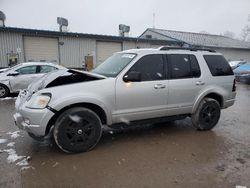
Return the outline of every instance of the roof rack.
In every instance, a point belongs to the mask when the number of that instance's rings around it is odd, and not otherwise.
[[[158,50],[183,50],[198,51],[205,51],[212,52],[216,52],[215,50],[207,48],[201,48],[187,47],[175,47],[165,46],[161,46],[163,47],[159,47]]]

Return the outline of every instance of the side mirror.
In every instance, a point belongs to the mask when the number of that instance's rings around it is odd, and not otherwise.
[[[15,76],[19,75],[19,72],[13,72],[11,73],[10,73],[6,76]]]
[[[123,78],[124,82],[140,82],[141,80],[141,73],[139,72],[133,71],[131,71],[127,73]]]

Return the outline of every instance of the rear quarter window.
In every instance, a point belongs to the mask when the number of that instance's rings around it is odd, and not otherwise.
[[[234,74],[229,64],[225,58],[221,55],[205,55],[203,56],[209,68],[212,75],[213,76],[221,76],[234,75]]]

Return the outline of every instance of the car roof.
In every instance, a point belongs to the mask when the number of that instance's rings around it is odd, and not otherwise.
[[[41,66],[39,65],[46,65],[56,67],[56,68],[61,69],[66,68],[60,65],[49,62],[24,62],[17,65],[24,66],[37,65]]]
[[[24,62],[19,64],[24,65],[49,65],[56,66],[56,64],[49,62]]]

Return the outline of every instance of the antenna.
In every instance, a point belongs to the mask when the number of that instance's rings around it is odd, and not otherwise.
[[[153,29],[155,29],[155,13],[153,13]]]

